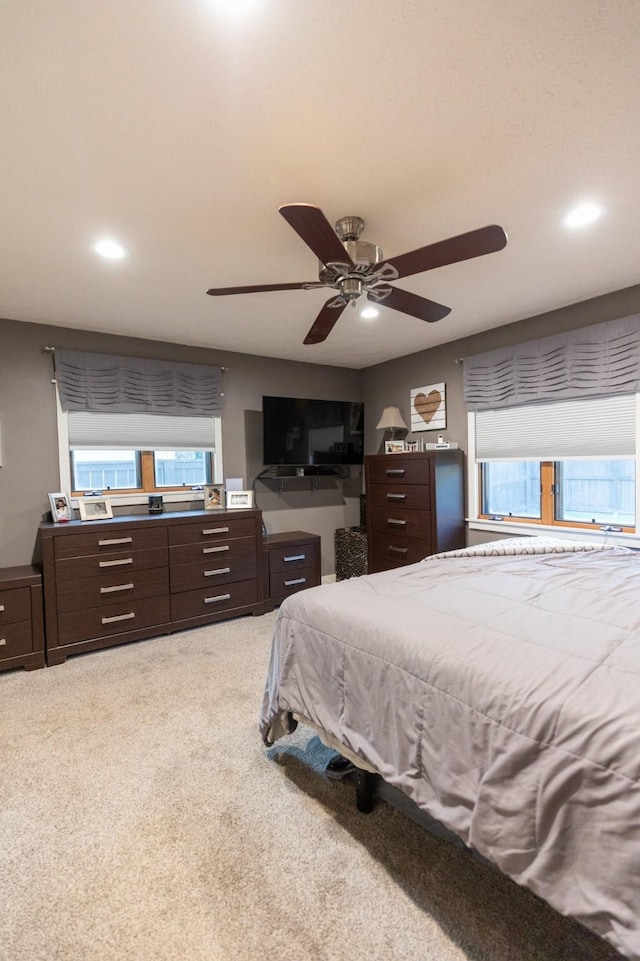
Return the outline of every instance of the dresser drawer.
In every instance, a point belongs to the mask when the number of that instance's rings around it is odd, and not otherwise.
[[[124,601],[97,608],[61,613],[58,618],[58,645],[62,646],[92,638],[109,636],[165,623],[169,621],[169,600],[167,596],[163,597],[159,596],[140,600]]]
[[[211,561],[211,566],[222,566],[218,562],[227,559],[256,553],[256,541],[255,536],[194,543],[171,547],[169,551],[170,567],[173,568],[177,565],[195,563],[201,560]]]
[[[30,620],[31,616],[31,609],[30,588],[26,587],[0,591],[0,626],[7,624],[11,624],[20,621]],[[0,650],[0,657],[5,656]]]
[[[393,506],[379,512],[374,512],[371,518],[371,527],[373,531],[395,535],[401,534],[407,537],[424,539],[429,537],[431,516],[429,510],[410,510]]]
[[[213,585],[256,578],[257,574],[257,559],[255,553],[248,554],[216,556],[208,555],[194,563],[188,564],[178,564],[172,563],[170,575],[171,592],[187,591],[201,587],[209,587],[213,590]]]
[[[129,569],[90,578],[59,580],[57,586],[57,597],[58,611],[62,612],[107,605],[121,600],[127,602],[138,599],[166,594],[169,589],[169,579],[168,568],[163,567],[138,571]]]
[[[305,568],[315,564],[317,547],[313,542],[308,544],[297,544],[293,546],[278,548],[271,548],[269,551],[269,569],[271,573],[285,572]]]
[[[23,655],[30,654],[33,650],[32,626],[30,620],[0,626],[0,660],[6,659]]]
[[[227,514],[218,517],[212,512],[213,516],[194,523],[184,524],[180,526],[169,527],[169,545],[180,545],[225,539],[253,536],[255,550],[256,521],[252,518],[229,518]]]
[[[124,551],[130,551],[165,547],[167,543],[166,527],[152,527],[148,528],[126,528],[115,530],[94,530],[62,537],[55,537],[55,557],[57,559]]]
[[[317,582],[314,567],[297,569],[286,572],[271,573],[270,578],[270,587],[269,594],[272,599],[280,599],[290,595],[306,588],[316,586]]]
[[[123,576],[128,577],[131,572],[168,566],[168,554],[167,547],[146,550],[122,552],[102,555],[93,555],[85,557],[76,557],[56,561],[55,568],[57,582],[73,579],[77,580],[87,577],[105,574],[128,572]]]
[[[173,621],[177,621],[203,615],[211,615],[217,612],[224,612],[250,604],[256,603],[258,599],[258,588],[256,579],[227,584],[213,584],[206,588],[171,595],[171,617]]]
[[[406,536],[374,532],[371,536],[371,553],[373,558],[397,565],[411,564],[420,561],[432,552],[430,539],[414,539]]]
[[[430,474],[430,461],[417,457],[413,459],[411,455],[405,456],[397,454],[386,456],[369,464],[368,479],[369,483],[378,484],[413,484],[428,485]]]
[[[386,483],[379,485],[373,485],[368,496],[368,510],[371,515],[376,516],[382,512],[386,512],[397,507],[403,507],[410,510],[421,509],[429,509],[430,504],[429,487],[427,483],[425,486],[404,484],[391,485]]]

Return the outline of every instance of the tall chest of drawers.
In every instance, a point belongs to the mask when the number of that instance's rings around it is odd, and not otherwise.
[[[463,547],[465,542],[463,457],[461,451],[453,449],[416,453],[365,456],[365,475],[367,510],[368,572],[373,573],[417,562],[429,554]]]
[[[127,515],[104,521],[75,522],[41,525],[45,604],[46,652],[48,665],[62,663],[69,655],[171,632],[246,613],[260,613],[264,610],[260,511],[180,511],[159,515]]]

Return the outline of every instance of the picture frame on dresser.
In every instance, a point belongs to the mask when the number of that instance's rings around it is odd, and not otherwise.
[[[74,519],[74,513],[69,494],[62,492],[48,493],[52,521],[56,523],[67,522]]]
[[[91,520],[91,521],[112,519],[113,515],[111,503],[108,497],[97,497],[93,496],[90,498],[79,498],[78,502],[80,515],[80,520]]]
[[[205,510],[215,510],[224,509],[225,505],[225,491],[223,485],[209,484],[204,484],[204,506]]]
[[[385,454],[391,454],[404,453],[406,448],[405,447],[405,440],[386,440],[385,443]]]
[[[233,490],[227,492],[227,509],[253,509],[253,491],[239,491]]]

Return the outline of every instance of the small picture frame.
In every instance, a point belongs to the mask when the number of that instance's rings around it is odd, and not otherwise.
[[[419,452],[419,443],[416,439],[412,441],[405,441],[405,452]]]
[[[386,440],[385,443],[385,454],[391,454],[400,453],[405,451],[405,440]]]
[[[105,497],[91,497],[89,498],[79,497],[78,502],[81,520],[101,520],[113,518],[112,508],[109,498]]]
[[[227,491],[227,509],[249,509],[253,508],[253,491],[235,491]]]
[[[204,484],[204,506],[205,510],[212,510],[223,509],[225,506],[225,488],[220,484]]]
[[[64,492],[48,493],[50,505],[52,521],[56,523],[61,523],[70,521],[74,519],[74,514],[69,495]]]

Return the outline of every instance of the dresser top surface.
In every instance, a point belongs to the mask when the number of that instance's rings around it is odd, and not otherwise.
[[[122,526],[133,527],[147,527],[153,525],[161,526],[183,524],[190,521],[213,520],[243,518],[261,519],[261,512],[256,509],[234,509],[217,508],[209,510],[175,511],[147,514],[118,515],[112,518],[100,520],[75,520],[64,522],[44,522],[39,526],[43,537],[65,536],[89,532],[101,529],[114,530]]]

